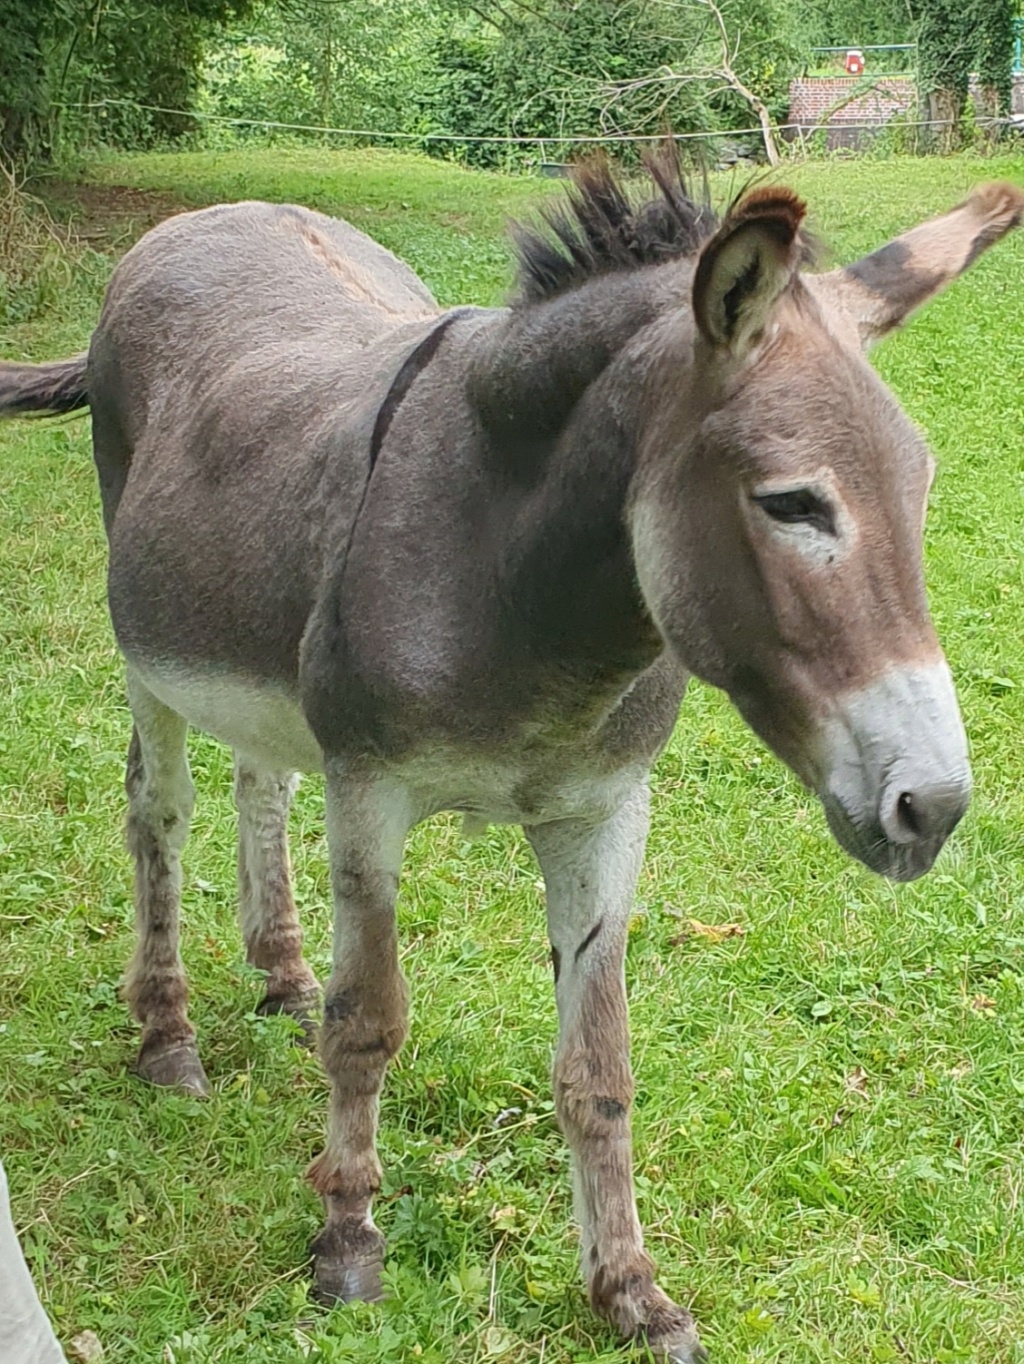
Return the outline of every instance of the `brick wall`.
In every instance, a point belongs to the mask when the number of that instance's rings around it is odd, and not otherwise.
[[[886,122],[896,114],[904,112],[914,104],[915,90],[913,78],[897,76],[883,78],[865,93],[851,100],[851,93],[865,82],[862,77],[838,77],[801,78],[791,82],[788,122],[800,125],[803,130],[824,121],[831,110],[836,110],[827,121],[831,125]]]
[[[854,90],[865,83],[865,77],[836,76],[832,77],[804,77],[790,82],[788,122],[801,134],[808,134],[817,127],[827,126],[829,146],[855,145],[860,141],[864,125],[883,125],[895,116],[912,113],[916,100],[915,81],[909,76],[882,77],[863,94],[851,99]],[[1024,115],[1024,73],[1014,73],[1011,112],[1016,115]]]

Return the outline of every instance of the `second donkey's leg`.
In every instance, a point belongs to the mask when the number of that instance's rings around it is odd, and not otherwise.
[[[244,757],[236,753],[234,791],[239,820],[238,841],[239,915],[249,963],[266,973],[265,996],[257,1008],[261,1013],[285,1013],[295,1018],[309,1034],[312,1030],[312,1014],[320,997],[316,978],[303,958],[302,932],[292,894],[287,831],[288,812],[299,780],[293,773],[265,771]]]
[[[687,1364],[706,1358],[690,1314],[673,1303],[654,1281],[655,1266],[645,1249],[633,1191],[630,1113],[634,1089],[629,1057],[628,1019],[624,977],[625,942],[648,829],[648,791],[638,786],[615,814],[600,824],[568,820],[527,830],[544,874],[560,1027],[553,1077],[557,1115],[572,1154],[576,1210],[581,1229],[582,1266],[592,1305],[626,1337],[646,1339],[659,1358]]]
[[[195,1030],[187,1016],[187,983],[179,952],[179,916],[181,889],[180,855],[187,837],[194,796],[185,750],[186,720],[157,700],[128,670],[129,698],[135,724],[128,756],[125,781],[129,804],[127,827],[128,844],[135,861],[135,906],[137,945],[125,978],[125,995],[144,1029],[137,1067],[139,1074],[157,1084],[175,1086],[200,1095],[208,1093],[207,1081],[195,1044]]]
[[[320,1054],[332,1086],[326,1147],[307,1174],[324,1201],[327,1223],[312,1243],[317,1295],[326,1300],[374,1299],[380,1296],[385,1243],[372,1218],[372,1202],[381,1182],[381,1169],[375,1149],[380,1091],[388,1063],[403,1043],[407,1029],[408,1001],[406,984],[399,968],[395,904],[405,836],[414,818],[403,791],[376,783],[351,783],[327,770],[327,827],[334,912],[333,970],[325,992]]]

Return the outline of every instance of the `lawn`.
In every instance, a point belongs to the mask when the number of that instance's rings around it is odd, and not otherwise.
[[[325,1312],[308,1304],[305,1253],[320,1211],[301,1174],[320,1143],[326,1090],[316,1060],[291,1044],[286,1023],[253,1014],[261,984],[245,965],[234,917],[234,851],[229,754],[199,735],[191,746],[199,798],[186,863],[184,952],[212,1098],[204,1103],[151,1089],[128,1074],[137,1035],[116,987],[132,943],[130,869],[122,843],[122,768],[129,728],[120,668],[105,615],[103,542],[85,421],[8,426],[0,437],[0,1094],[0,1142],[28,1257],[60,1335],[95,1330],[111,1364],[154,1362],[546,1364],[623,1359],[610,1334],[590,1316],[577,1278],[565,1152],[553,1120],[548,1079],[555,1020],[537,868],[518,829],[495,829],[468,846],[455,819],[438,818],[413,835],[400,900],[405,969],[413,990],[413,1033],[384,1093],[380,1150],[386,1173],[378,1220],[390,1239],[390,1302]],[[927,532],[928,584],[971,734],[976,780],[974,807],[929,877],[893,888],[853,864],[831,843],[820,810],[715,693],[695,687],[655,777],[654,827],[628,954],[638,1092],[635,1122],[640,1210],[667,1289],[693,1308],[715,1360],[1022,1364],[1024,1356],[1024,577],[1024,232],[1001,245],[875,358],[940,458]],[[89,168],[94,194],[127,187],[186,205],[240,197],[290,198],[345,215],[408,258],[446,303],[498,301],[510,274],[502,224],[556,188],[393,154],[274,151],[118,158]],[[787,176],[809,198],[814,225],[843,261],[956,200],[971,183],[1005,174],[1024,184],[1024,160],[817,163]],[[305,782],[292,824],[296,889],[316,970],[329,966],[328,893],[319,782]],[[94,270],[51,317],[0,333],[0,354],[44,358],[85,343],[97,306]]]

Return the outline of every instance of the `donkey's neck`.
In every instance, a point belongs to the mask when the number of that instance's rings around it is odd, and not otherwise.
[[[475,368],[470,392],[487,434],[485,458],[492,478],[506,491],[512,512],[502,536],[501,580],[530,650],[589,675],[627,681],[649,667],[664,647],[639,592],[625,510],[645,418],[640,339],[649,327],[657,327],[674,298],[680,264],[595,280],[572,293],[511,314]]]
[[[571,292],[509,312],[476,362],[470,378],[470,396],[489,436],[489,449],[505,471],[517,472],[528,482],[549,463],[554,447],[566,431],[582,399],[634,337],[659,314],[665,305],[664,288],[658,288],[662,271],[649,271],[601,277]]]

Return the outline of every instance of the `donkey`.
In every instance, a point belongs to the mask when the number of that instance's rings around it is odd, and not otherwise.
[[[126,774],[138,937],[126,991],[143,1030],[137,1070],[155,1083],[206,1093],[179,953],[180,859],[194,799],[184,742],[192,724],[235,750],[242,929],[250,962],[267,973],[265,1007],[308,1020],[316,994],[290,889],[286,819],[298,772],[323,771],[333,904],[334,966],[326,988],[319,1048],[332,1086],[326,1147],[308,1171],[327,1213],[313,1247],[317,1290],[325,1300],[378,1297],[385,1244],[370,1215],[382,1174],[375,1150],[379,1088],[407,1032],[407,989],[399,966],[395,906],[404,838],[413,824],[441,809],[523,826],[543,870],[559,1023],[553,1078],[558,1118],[572,1152],[584,1275],[595,1311],[676,1364],[705,1358],[692,1318],[657,1287],[632,1188],[629,1045],[623,963],[628,919],[648,828],[648,771],[672,730],[689,673],[725,691],[751,726],[820,798],[836,839],[877,873],[903,881],[925,873],[968,805],[971,772],[953,685],[927,610],[921,539],[933,463],[922,439],[862,354],[1022,219],[1024,192],[996,183],[847,268],[810,273],[803,202],[782,187],[748,192],[716,223],[667,164],[652,164],[654,197],[636,207],[606,166],[583,168],[564,206],[518,237],[519,291],[510,308],[442,310],[410,269],[348,224],[296,207],[244,202],[176,216],[145,235],[115,270],[87,356],[40,366],[0,365],[0,412],[65,412],[89,405],[109,549],[109,599],[134,721]]]

